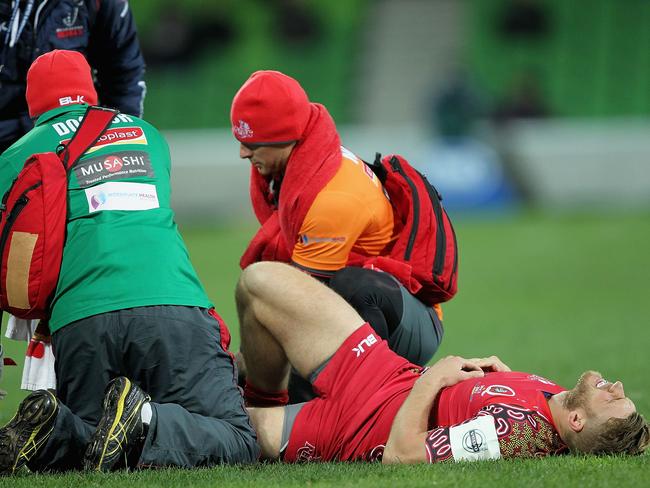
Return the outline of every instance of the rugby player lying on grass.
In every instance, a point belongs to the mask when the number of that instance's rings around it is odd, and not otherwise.
[[[243,349],[248,359],[247,381],[254,386],[247,400],[264,457],[288,462],[311,461],[382,461],[386,463],[404,463],[545,456],[570,452],[601,454],[614,453],[638,454],[644,451],[650,441],[649,426],[625,394],[621,382],[610,383],[594,371],[583,374],[574,389],[567,390],[537,375],[513,372],[497,358],[475,359],[448,356],[427,369],[414,365],[393,352],[341,297],[309,276],[285,264],[264,262],[252,265],[243,272],[236,292]],[[272,407],[285,394],[290,364],[304,377],[311,381],[319,397],[304,404]]]

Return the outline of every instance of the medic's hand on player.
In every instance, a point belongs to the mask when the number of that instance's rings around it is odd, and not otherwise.
[[[498,357],[494,355],[486,358],[474,358],[467,360],[480,368],[485,372],[507,372],[511,371],[511,368],[500,360]]]
[[[471,360],[457,356],[448,356],[438,361],[426,371],[418,381],[425,382],[431,382],[436,383],[440,388],[454,385],[464,380],[484,376],[484,371]]]

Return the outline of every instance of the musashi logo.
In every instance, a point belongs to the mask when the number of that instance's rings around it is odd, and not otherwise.
[[[83,188],[98,183],[109,180],[141,177],[154,178],[154,173],[148,153],[144,151],[122,151],[87,159],[81,161],[76,164],[73,169],[80,187]]]
[[[120,128],[108,129],[87,152],[90,153],[108,145],[127,144],[147,144],[147,139],[142,129],[138,127],[122,127]],[[68,143],[70,139],[61,141],[62,145]]]

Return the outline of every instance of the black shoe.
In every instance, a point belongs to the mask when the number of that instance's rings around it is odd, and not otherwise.
[[[53,393],[47,390],[37,390],[25,398],[21,403],[15,416],[0,431],[0,475],[11,475],[24,465],[44,446],[53,430],[59,407],[58,401]]]
[[[84,458],[84,466],[85,470],[102,471],[108,471],[126,465],[126,459],[132,446],[139,444],[144,429],[141,417],[141,410],[144,403],[150,401],[150,397],[138,386],[134,384],[126,377],[118,377],[109,383],[106,390],[103,406],[103,414],[86,450]]]

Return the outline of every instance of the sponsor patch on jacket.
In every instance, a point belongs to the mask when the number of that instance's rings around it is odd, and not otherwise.
[[[118,128],[108,129],[86,153],[91,153],[99,149],[108,145],[141,144],[147,144],[147,140],[143,130],[139,127],[122,127]],[[66,139],[60,143],[65,144],[71,139]]]
[[[318,243],[343,243],[346,241],[346,237],[344,236],[324,237],[320,236],[311,236],[307,234],[299,234],[299,242],[305,245],[313,244]]]
[[[89,212],[92,213],[99,211],[112,210],[135,211],[159,208],[159,204],[156,186],[152,184],[133,183],[125,182],[107,182],[85,189]]]
[[[80,187],[83,188],[109,180],[143,177],[153,178],[155,176],[148,152],[142,151],[121,151],[106,155],[94,157],[80,161],[72,168],[74,172]]]
[[[82,36],[84,33],[84,27],[80,25],[78,26],[74,26],[62,28],[56,28],[56,37],[60,39]]]

